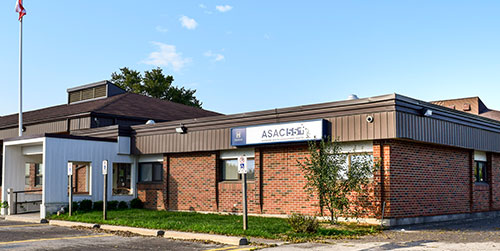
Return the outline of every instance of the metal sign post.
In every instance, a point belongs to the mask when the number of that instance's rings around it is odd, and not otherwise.
[[[72,166],[73,166],[71,162],[70,161],[67,165],[68,183],[69,204],[68,208],[69,216],[72,216],[72,212],[73,196],[73,187],[72,170]]]
[[[104,178],[103,189],[103,219],[106,220],[107,218],[107,192],[108,174],[108,162],[107,160],[103,160],[102,165],[102,173]]]
[[[247,189],[246,174],[248,170],[247,169],[247,157],[243,155],[238,158],[238,164],[239,162],[238,168],[238,172],[243,175],[242,176],[242,184],[243,204],[243,229],[246,230],[248,229],[248,225],[247,204]]]

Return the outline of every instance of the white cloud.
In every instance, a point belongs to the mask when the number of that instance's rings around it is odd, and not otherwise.
[[[207,6],[203,4],[199,4],[199,7],[203,9],[207,8]]]
[[[155,27],[156,31],[163,33],[165,33],[169,30],[159,25],[157,27],[156,25],[156,29]]]
[[[182,53],[176,51],[176,47],[174,45],[170,45],[159,42],[152,42],[153,45],[157,46],[159,50],[151,53],[147,59],[143,61],[143,63],[160,67],[162,66],[167,67],[171,67],[175,71],[182,69],[185,65],[191,62],[191,59],[182,57]]]
[[[230,11],[233,7],[229,5],[220,5],[216,6],[216,9],[221,12],[225,12]]]
[[[205,51],[204,56],[211,58],[215,61],[218,62],[216,61],[221,61],[225,59],[224,55],[218,53],[214,53],[210,50],[206,52]]]
[[[190,18],[186,16],[182,16],[179,18],[179,22],[180,20],[182,26],[186,28],[191,30],[196,28],[198,25],[198,23],[192,18]]]

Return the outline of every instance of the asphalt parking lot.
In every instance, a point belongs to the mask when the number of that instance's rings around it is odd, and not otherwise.
[[[240,251],[249,250],[249,247],[243,247],[198,242],[180,241],[157,237],[127,236],[123,234],[115,234],[89,229],[77,229],[53,226],[46,224],[37,224],[11,221],[7,221],[0,219],[0,250],[104,250],[164,250],[197,251],[207,250],[216,251],[220,250],[229,251],[236,250]]]
[[[500,250],[500,218],[489,218],[487,219],[463,220],[458,221],[400,227],[385,231],[379,235],[366,236],[352,240],[330,240],[329,243],[311,243],[291,244],[273,248],[263,249],[271,251],[296,251],[300,250],[317,251],[337,250],[348,251],[361,250],[365,251],[386,250],[410,251],[419,250],[440,250],[467,251],[471,250],[492,251]]]

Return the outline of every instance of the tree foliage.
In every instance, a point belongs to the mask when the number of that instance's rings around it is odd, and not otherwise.
[[[317,195],[319,199],[319,206],[322,214],[325,207],[330,212],[331,224],[335,224],[340,216],[357,216],[361,209],[357,200],[349,200],[353,193],[362,193],[372,175],[375,165],[373,159],[367,155],[351,155],[342,152],[342,148],[338,142],[327,139],[318,142],[310,141],[308,149],[310,157],[307,157],[304,163],[299,162],[304,172],[307,181],[305,187],[310,194]]]
[[[138,71],[125,67],[120,69],[120,72],[115,72],[111,74],[111,82],[120,87],[128,92],[136,93],[164,100],[166,100],[191,106],[201,108],[202,104],[195,96],[196,90],[182,87],[173,86],[172,84],[174,80],[173,76],[169,75],[165,76],[162,69],[158,67],[149,71],[144,71],[144,76]]]

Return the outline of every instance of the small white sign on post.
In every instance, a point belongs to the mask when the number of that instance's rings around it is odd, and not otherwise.
[[[68,176],[72,175],[72,168],[73,164],[70,162],[68,162],[67,167],[67,174]]]
[[[242,174],[246,174],[248,170],[247,169],[247,157],[245,156],[240,156],[238,159],[238,173]]]
[[[102,173],[103,175],[107,175],[108,173],[108,162],[107,160],[103,160],[102,165]]]

